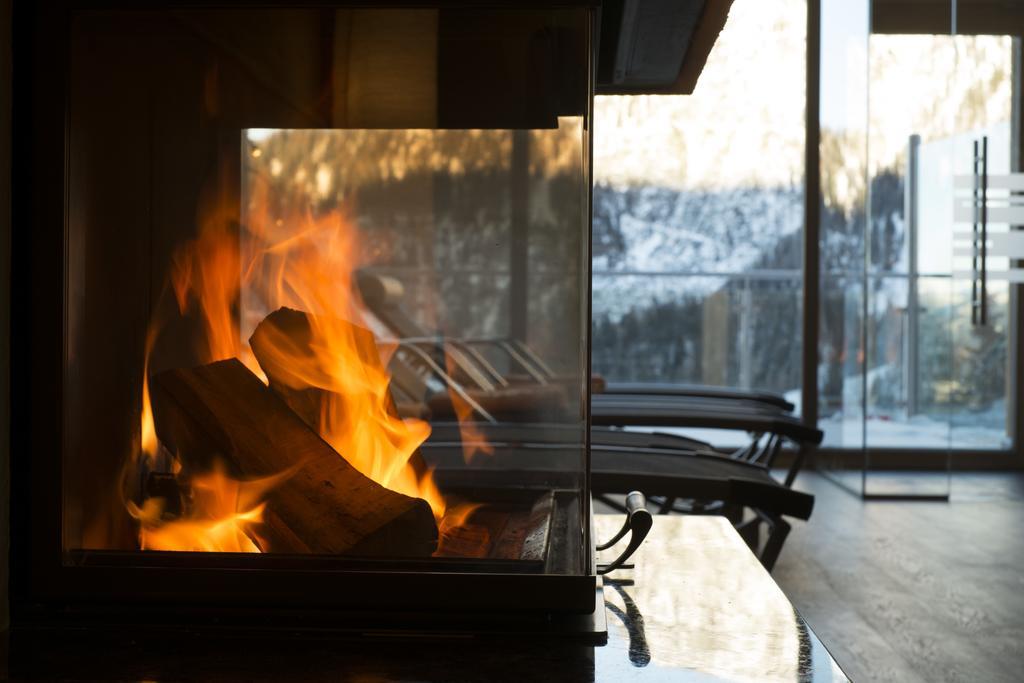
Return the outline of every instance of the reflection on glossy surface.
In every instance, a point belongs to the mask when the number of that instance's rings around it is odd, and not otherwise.
[[[594,648],[569,637],[548,635],[431,639],[429,632],[412,637],[342,638],[322,633],[223,633],[207,638],[185,629],[153,633],[132,629],[127,633],[109,633],[86,629],[59,633],[23,630],[0,642],[0,678],[9,673],[11,679],[262,681],[410,681],[427,682],[478,681],[611,681],[848,681],[821,643],[725,519],[714,517],[658,517],[644,545],[633,556],[634,569],[617,570],[604,579],[609,644]],[[619,515],[598,516],[594,527],[597,539],[609,539],[622,522]],[[9,654],[9,672],[3,666]]]
[[[651,660],[650,651],[646,639],[643,616],[635,603],[624,589],[625,584],[632,585],[632,581],[622,581],[610,580],[605,582],[606,592],[606,610],[619,619],[627,630],[629,641],[628,653],[630,662],[637,667],[647,666]],[[625,606],[624,610],[619,608],[614,601],[609,599],[608,590],[616,591]]]
[[[702,517],[670,518],[658,516],[645,544],[635,557],[635,569],[616,571],[606,579],[605,598],[608,610],[609,645],[594,652],[598,680],[615,680],[615,671],[645,680],[690,674],[686,680],[766,681],[847,680],[774,581],[751,554],[725,519]],[[597,539],[609,535],[617,527],[615,518],[598,517]],[[627,671],[626,667],[644,668],[646,675]]]

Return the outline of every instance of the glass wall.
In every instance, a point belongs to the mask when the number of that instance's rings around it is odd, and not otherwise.
[[[1014,37],[1005,34],[1022,10],[1000,9],[1004,20],[975,16],[970,6],[938,0],[914,12],[876,0],[820,0],[820,143],[818,364],[815,377],[801,377],[804,120],[807,4],[801,0],[737,1],[694,94],[686,97],[601,97],[596,100],[593,277],[593,368],[607,380],[711,385],[777,391],[799,405],[802,385],[816,383],[818,418],[827,451],[844,452],[860,488],[865,471],[893,466],[895,452],[923,454],[908,466],[947,467],[950,450],[1003,452],[1012,447],[1012,291],[1006,280],[990,275],[982,294],[976,258],[972,274],[970,205],[975,142],[985,141],[987,174],[1003,179],[1016,170],[1015,93]],[[1024,187],[1011,178],[988,193],[995,207],[1015,206]],[[995,233],[1011,231],[1012,225],[992,212],[986,226]],[[989,273],[1006,272],[1011,263],[988,256]],[[971,319],[983,300],[988,315],[983,325]]]

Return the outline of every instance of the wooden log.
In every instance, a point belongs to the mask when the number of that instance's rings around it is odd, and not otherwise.
[[[312,349],[313,329],[310,314],[283,306],[265,317],[255,329],[248,342],[261,368],[266,373],[271,389],[312,429],[319,430],[320,418],[325,401],[329,400],[331,391],[304,385],[303,378],[296,376],[294,365],[296,358],[306,371],[322,371]],[[373,332],[347,321],[332,321],[334,328],[342,328],[350,335],[359,356],[359,362],[377,373],[384,373]],[[404,406],[401,412],[389,393],[388,412],[395,417],[425,417],[430,414],[425,405]],[[425,475],[428,468],[417,450],[408,461],[418,479]]]
[[[154,415],[158,437],[177,451],[189,467],[207,467],[214,457],[223,456],[241,477],[258,477],[276,474],[293,467],[297,471],[267,494],[270,537],[286,545],[284,551],[294,551],[296,543],[310,552],[362,556],[428,556],[436,549],[438,533],[431,509],[424,500],[399,494],[378,484],[354,469],[238,360],[230,359],[191,369],[174,369],[152,377]]]

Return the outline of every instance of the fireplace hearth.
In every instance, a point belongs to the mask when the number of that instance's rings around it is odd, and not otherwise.
[[[15,457],[13,515],[15,621],[24,624],[184,625],[206,620],[266,628],[565,634],[601,639],[603,616],[590,527],[589,448],[590,115],[595,17],[594,3],[406,3],[401,8],[330,2],[309,7],[171,4],[132,9],[69,2],[16,8],[17,52],[27,67],[19,88],[17,177],[24,178],[15,214],[33,227],[16,235],[16,283],[34,294],[14,314],[14,433]],[[368,299],[399,298],[425,336],[397,336]],[[521,446],[487,441],[497,426],[523,434]]]

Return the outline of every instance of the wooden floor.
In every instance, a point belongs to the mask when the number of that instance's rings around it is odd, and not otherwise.
[[[863,502],[819,474],[805,473],[797,481],[796,488],[816,494],[815,510],[809,523],[796,523],[772,575],[854,681],[1024,681],[1024,474],[953,474],[951,502]]]

